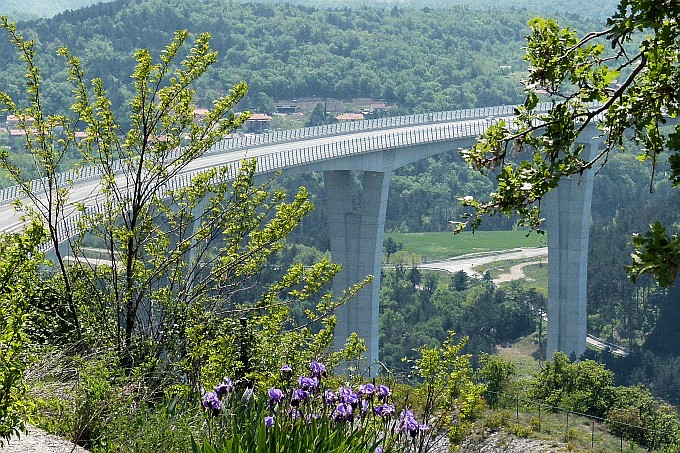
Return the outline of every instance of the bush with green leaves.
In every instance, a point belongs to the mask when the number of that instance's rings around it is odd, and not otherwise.
[[[516,374],[516,368],[514,363],[497,356],[491,356],[483,353],[479,360],[480,368],[477,374],[486,385],[484,396],[486,400],[491,407],[495,407],[499,403],[511,384],[513,378]]]
[[[26,409],[24,373],[31,360],[29,349],[30,341],[25,331],[29,302],[34,290],[42,257],[38,250],[45,236],[45,232],[40,224],[32,223],[20,234],[0,234],[0,447],[13,435],[24,429],[24,413]]]
[[[128,118],[117,118],[101,78],[88,81],[79,59],[63,47],[56,52],[64,60],[66,83],[73,88],[71,112],[58,115],[43,110],[42,74],[36,62],[39,43],[25,39],[6,17],[0,17],[0,23],[27,69],[24,86],[27,102],[16,102],[9,94],[0,91],[0,102],[8,112],[22,119],[18,126],[26,131],[23,146],[45,183],[37,191],[8,153],[0,153],[0,167],[13,179],[22,197],[20,208],[45,225],[55,256],[55,276],[42,282],[63,301],[58,314],[69,321],[67,330],[59,327],[64,343],[86,352],[116,351],[118,363],[130,376],[142,370],[153,380],[171,375],[195,392],[204,374],[228,369],[239,375],[263,374],[270,368],[270,358],[286,351],[310,350],[310,356],[328,347],[333,330],[332,310],[354,295],[366,281],[347,289],[346,294],[334,299],[327,285],[341,267],[325,259],[311,266],[295,264],[285,270],[277,281],[264,285],[247,301],[238,300],[238,293],[255,286],[256,278],[285,244],[285,239],[313,207],[303,186],[292,197],[271,188],[271,181],[255,184],[256,161],[252,160],[190,174],[189,184],[175,184],[194,163],[246,120],[250,113],[233,113],[248,87],[240,82],[215,100],[206,115],[196,113],[197,82],[218,59],[206,32],[192,38],[187,30],[178,30],[156,60],[147,49],[137,50],[132,75],[135,92],[128,105]],[[98,208],[93,210],[71,199],[79,178],[63,178],[59,172],[66,156],[78,158],[76,176],[86,165],[100,176]],[[321,302],[308,312],[307,325],[291,325],[290,305],[306,303],[314,294]],[[86,255],[88,246],[96,246],[111,264],[107,266],[90,266]],[[73,238],[64,234],[60,223],[76,221],[78,227]],[[87,137],[76,141],[76,133],[83,129]],[[67,241],[69,260],[61,243]]]
[[[614,375],[602,365],[592,360],[587,360],[571,362],[563,352],[555,352],[552,361],[548,361],[540,372],[535,375],[530,384],[530,393],[533,398],[551,406],[599,417],[604,417],[614,401]]]
[[[650,449],[656,449],[676,451],[680,444],[680,420],[676,408],[655,398],[648,389],[641,385],[628,387],[615,387],[614,392],[614,401],[607,413],[607,428],[614,434]]]
[[[420,401],[423,420],[430,428],[431,436],[424,436],[421,440],[421,449],[429,448],[436,440],[437,433],[446,431],[452,444],[458,444],[471,427],[473,422],[481,413],[485,406],[482,396],[487,385],[474,382],[474,372],[471,362],[472,355],[459,353],[466,345],[467,337],[463,337],[459,342],[454,343],[454,333],[450,332],[442,346],[431,347],[423,347],[418,350],[420,357],[411,361],[414,375],[418,380],[413,392],[416,399]]]
[[[42,339],[59,338],[51,346],[74,352],[64,360],[67,368],[84,371],[72,394],[56,406],[69,408],[69,436],[89,445],[109,445],[110,438],[119,436],[112,422],[118,418],[134,418],[144,405],[157,405],[170,395],[185,399],[198,394],[200,383],[230,374],[243,383],[264,383],[271,379],[282,357],[297,367],[315,356],[326,355],[332,365],[361,356],[364,343],[352,335],[343,351],[330,353],[334,326],[333,309],[353,296],[371,277],[334,298],[329,282],[341,267],[325,259],[311,265],[293,264],[275,281],[259,287],[255,282],[312,206],[304,186],[291,196],[272,188],[271,181],[255,183],[255,159],[190,173],[188,184],[176,184],[197,161],[246,120],[250,113],[234,114],[235,107],[248,88],[240,82],[217,98],[204,116],[196,112],[197,83],[218,58],[206,32],[192,38],[187,30],[178,30],[156,60],[146,48],[135,52],[134,93],[128,105],[128,118],[116,117],[102,79],[87,80],[79,59],[64,48],[58,49],[72,93],[71,112],[53,114],[44,109],[41,71],[37,64],[39,42],[25,39],[7,18],[0,16],[0,26],[7,34],[25,68],[25,100],[17,101],[0,90],[0,102],[7,112],[20,118],[25,133],[23,148],[43,182],[38,191],[8,152],[0,152],[0,166],[18,187],[21,200],[16,203],[28,216],[43,224],[55,256],[54,272],[42,275],[38,283],[20,294],[27,299],[31,288],[41,288],[57,304],[43,304],[39,296],[32,307],[46,307],[67,324],[45,322],[50,316],[35,316],[34,334]],[[97,209],[91,209],[71,198],[84,167],[99,175]],[[305,324],[293,323],[290,306],[316,303],[307,310]],[[90,266],[86,248],[97,247],[109,264]],[[76,156],[76,177],[62,178],[63,162]],[[75,236],[63,234],[62,222],[77,223]],[[241,291],[257,287],[259,293],[244,301],[237,297]],[[84,358],[97,357],[96,367],[82,367]],[[9,370],[12,377],[21,375],[22,366]],[[20,350],[23,336],[10,337]],[[13,319],[7,330],[20,332]],[[76,140],[77,132],[85,132],[85,139]]]

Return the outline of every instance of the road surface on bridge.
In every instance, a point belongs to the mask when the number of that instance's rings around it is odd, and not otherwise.
[[[226,165],[236,164],[245,158],[263,158],[276,154],[285,155],[292,150],[303,150],[315,147],[331,146],[338,143],[351,141],[355,143],[361,141],[369,142],[377,138],[397,134],[424,134],[434,128],[443,130],[452,127],[462,130],[461,139],[476,137],[484,123],[478,118],[409,125],[387,128],[356,131],[263,144],[257,144],[247,148],[227,149],[223,151],[207,153],[191,162],[182,170],[181,174],[188,174]],[[72,209],[67,209],[67,216],[75,212],[74,203],[82,203],[88,206],[94,206],[101,202],[101,196],[99,192],[100,178],[90,178],[88,179],[76,179],[70,191],[69,200]],[[0,205],[0,231],[11,232],[19,232],[23,227],[24,223],[12,204],[5,203]],[[120,174],[118,183],[122,186],[124,182],[124,175]],[[278,169],[285,169],[288,164],[284,160]],[[366,152],[380,152],[385,149],[366,150]],[[346,157],[338,155],[337,158]],[[43,200],[44,195],[40,194]]]

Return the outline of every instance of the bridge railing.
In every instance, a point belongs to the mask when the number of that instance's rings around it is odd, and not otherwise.
[[[486,119],[462,124],[433,125],[423,129],[395,132],[367,138],[348,138],[335,142],[291,149],[258,157],[256,172],[261,174],[272,173],[284,168],[290,168],[310,164],[315,162],[365,153],[412,146],[423,144],[477,137],[485,131],[490,122]],[[174,190],[189,186],[193,178],[204,170],[195,170],[177,175],[169,180],[163,191]],[[58,227],[59,237],[68,238],[77,234],[80,216],[72,216],[63,220]],[[235,161],[227,163],[227,179],[235,179],[240,168],[240,162]],[[103,207],[95,205],[87,208],[86,213],[91,215],[102,212]],[[47,250],[51,248],[51,244],[46,244],[43,248]]]
[[[518,106],[514,105],[499,106],[426,113],[392,117],[385,117],[373,119],[335,123],[326,125],[309,127],[294,130],[276,131],[259,134],[234,136],[225,139],[215,145],[209,152],[213,153],[267,145],[274,143],[295,140],[301,140],[371,130],[402,127],[406,126],[451,121],[477,119],[499,116],[512,116]],[[540,103],[536,109],[540,112],[546,112],[551,107],[551,103]]]
[[[396,128],[407,126],[460,120],[485,119],[490,117],[514,115],[515,105],[499,106],[416,114],[396,117],[387,117],[310,127],[300,129],[270,132],[262,134],[244,135],[224,139],[214,145],[206,154],[213,154],[231,150],[237,150],[283,142],[310,139],[326,136],[338,135],[371,130]],[[97,167],[87,166],[61,173],[57,177],[57,186],[63,187],[72,182],[101,178],[102,174]],[[6,204],[23,197],[23,189],[18,186],[13,186],[0,190],[0,204]],[[32,192],[44,191],[47,182],[44,178],[30,181],[28,189]],[[548,103],[540,103],[537,111],[544,112],[552,106]],[[116,170],[122,169],[123,165],[118,161]],[[271,165],[266,165],[268,172]],[[334,152],[332,149],[323,152]],[[180,152],[179,148],[176,153]]]
[[[485,131],[489,124],[485,119],[471,123],[461,124],[450,124],[443,127],[434,125],[425,129],[396,132],[365,138],[351,138],[335,142],[310,146],[259,156],[257,164],[257,171],[264,173],[273,172],[283,168],[288,168],[341,157],[357,154],[412,146],[425,143],[432,143],[457,139],[472,138],[479,136]]]

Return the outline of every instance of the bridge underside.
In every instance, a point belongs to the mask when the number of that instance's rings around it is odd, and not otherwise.
[[[352,204],[353,180],[351,171],[323,168],[329,219],[329,232],[333,260],[343,265],[343,270],[335,279],[333,285],[334,293],[338,295],[351,286],[362,281],[369,274],[375,279],[347,304],[337,310],[336,348],[342,347],[347,337],[354,331],[367,342],[366,358],[369,366],[378,360],[378,328],[380,277],[385,215],[390,178],[393,170],[410,162],[446,151],[439,145],[420,150],[418,158],[407,158],[394,150],[384,153],[379,160],[367,165],[357,162],[355,168],[369,168],[375,171],[364,171],[358,206]],[[578,358],[586,349],[586,303],[587,263],[590,214],[594,173],[588,170],[582,177],[562,181],[559,187],[546,197],[543,208],[547,222],[549,257],[548,339],[547,349],[548,358],[557,350]],[[592,155],[597,151],[597,141],[585,139],[585,153]],[[375,368],[371,374],[378,374]]]
[[[333,281],[333,290],[336,296],[371,275],[375,278],[351,300],[336,311],[338,322],[335,333],[336,348],[342,347],[348,336],[355,332],[365,340],[367,365],[372,365],[378,361],[378,330],[381,265],[385,217],[390,180],[393,170],[424,158],[474,144],[474,139],[465,138],[458,141],[438,142],[399,148],[386,149],[379,152],[354,155],[340,159],[331,159],[284,169],[281,173],[290,174],[311,171],[323,171],[325,184],[332,258],[344,268]],[[562,181],[559,187],[546,197],[543,208],[547,220],[549,259],[548,334],[547,351],[549,355],[558,350],[578,357],[585,351],[587,262],[590,209],[594,173],[588,170],[581,178]],[[355,200],[354,170],[361,175],[360,196]],[[590,155],[596,152],[596,141],[588,141]],[[372,367],[368,372],[375,376],[378,370]],[[263,173],[260,177],[270,177]]]

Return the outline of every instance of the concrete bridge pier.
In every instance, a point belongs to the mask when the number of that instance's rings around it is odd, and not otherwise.
[[[349,335],[354,331],[365,340],[367,349],[365,353],[369,367],[378,360],[378,331],[379,297],[381,274],[381,264],[385,216],[391,172],[364,171],[358,206],[353,205],[353,177],[349,170],[324,171],[324,180],[327,203],[331,252],[333,261],[341,264],[343,268],[333,281],[333,291],[336,297],[349,287],[360,282],[368,275],[374,276],[373,282],[359,292],[357,296],[336,310],[338,321],[335,332],[335,349],[341,348]],[[377,368],[370,367],[369,376],[377,374]]]
[[[572,357],[580,357],[586,350],[587,300],[587,270],[590,215],[594,175],[594,170],[587,170],[582,176],[562,180],[557,188],[553,190],[545,197],[542,209],[547,224],[549,261],[548,296],[547,358],[551,359],[554,352],[560,351]],[[595,157],[600,140],[596,138],[584,138],[578,142],[585,144],[584,157]],[[589,127],[588,132],[594,136],[597,132]]]

